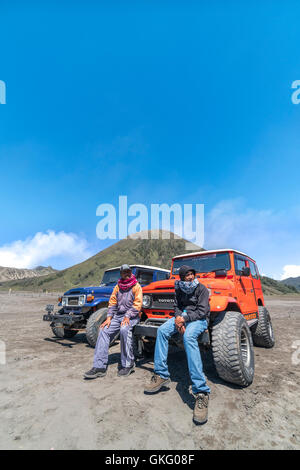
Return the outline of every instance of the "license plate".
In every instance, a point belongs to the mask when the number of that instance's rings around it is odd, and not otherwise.
[[[46,321],[54,321],[62,323],[65,323],[66,318],[62,318],[58,315],[49,314],[45,314],[44,316],[43,314],[43,320]]]
[[[58,323],[64,324],[71,325],[77,321],[79,321],[83,320],[84,317],[81,315],[72,316],[64,315],[65,316],[60,315],[47,314],[43,315],[43,321],[49,321],[53,322],[54,321]]]
[[[53,321],[53,315],[48,314],[46,315],[47,314],[43,315],[43,321]]]

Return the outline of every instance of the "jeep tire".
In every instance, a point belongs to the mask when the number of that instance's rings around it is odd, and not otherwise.
[[[86,336],[87,340],[90,345],[90,346],[95,347],[98,339],[100,325],[106,320],[107,316],[108,308],[104,307],[91,314],[87,322],[86,331]],[[118,338],[120,333],[117,333],[110,343],[110,347]]]
[[[259,318],[258,323],[254,326],[252,330],[252,334],[253,342],[255,346],[259,346],[267,348],[271,348],[274,346],[275,342],[274,334],[271,320],[270,315],[268,311],[264,306],[259,306]]]
[[[227,311],[219,314],[214,321],[212,329],[212,352],[215,365],[218,375],[225,381],[244,387],[248,386],[252,383],[254,375],[254,354],[252,336],[247,322],[241,313],[236,311]]]
[[[62,339],[63,338],[70,338],[74,337],[77,333],[77,331],[73,330],[67,329],[59,325],[63,325],[60,323],[53,323],[55,324],[51,327],[52,329],[53,334],[57,337]]]

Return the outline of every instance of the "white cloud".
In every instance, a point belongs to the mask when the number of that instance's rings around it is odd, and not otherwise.
[[[68,258],[71,265],[81,261],[92,255],[88,248],[88,244],[86,240],[73,233],[57,232],[49,230],[45,233],[39,232],[32,237],[25,240],[18,240],[0,247],[0,266],[20,268],[32,268],[38,265],[46,265],[48,260],[54,257],[61,257]]]
[[[296,277],[300,276],[300,265],[285,265],[283,268],[283,273],[281,277],[281,280],[286,279],[290,277]]]

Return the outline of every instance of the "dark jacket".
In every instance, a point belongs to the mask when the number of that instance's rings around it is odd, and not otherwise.
[[[210,314],[209,295],[209,291],[203,284],[199,283],[195,290],[191,294],[187,294],[183,292],[180,288],[175,289],[175,296],[174,305],[175,317],[181,316],[184,310],[186,310],[187,316],[186,321],[193,321],[203,319],[205,318],[208,319]]]

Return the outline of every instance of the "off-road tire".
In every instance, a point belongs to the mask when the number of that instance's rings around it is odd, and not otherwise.
[[[104,307],[91,314],[87,322],[86,331],[86,336],[87,340],[90,345],[90,346],[95,347],[98,339],[100,325],[106,320],[107,316],[108,308]],[[110,346],[114,344],[114,342],[118,339],[119,335],[119,333],[117,333],[110,343]]]
[[[71,330],[61,327],[59,327],[60,323],[55,323],[53,327],[51,327],[52,329],[53,334],[57,337],[62,339],[63,338],[70,338],[74,337],[77,333],[77,331]],[[58,326],[55,326],[56,325]]]
[[[135,360],[139,360],[143,358],[143,353],[140,355],[138,351],[138,342],[139,338],[135,335],[134,334],[134,329],[133,332],[132,340],[133,344],[133,353]]]
[[[254,375],[254,354],[252,336],[248,325],[241,312],[231,311],[219,313],[214,322],[212,328],[212,352],[215,365],[218,375],[224,380],[244,387],[248,386],[252,383]]]
[[[268,311],[264,306],[259,306],[259,318],[258,322],[252,329],[252,337],[254,345],[267,348],[272,348],[275,343],[274,333],[271,320],[270,315]]]

